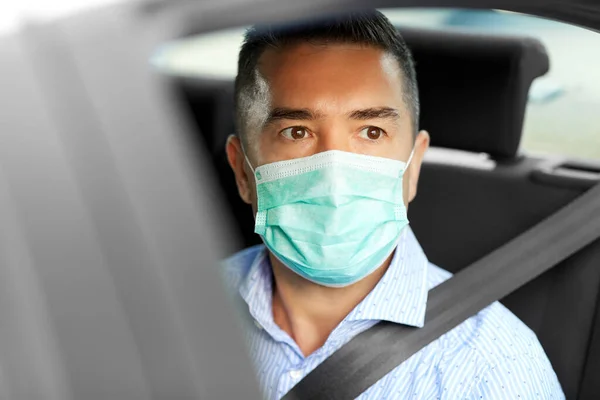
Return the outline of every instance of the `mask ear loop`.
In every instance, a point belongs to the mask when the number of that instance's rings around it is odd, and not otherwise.
[[[266,232],[266,211],[257,211],[255,218],[255,233],[260,234],[258,235],[264,236]],[[252,172],[255,178],[255,183],[258,187],[258,183],[256,181],[256,172],[249,160],[248,155],[242,144],[242,151],[244,155],[245,160]],[[260,203],[260,198],[257,198],[258,206]],[[257,192],[258,194],[258,189]]]
[[[409,158],[406,163],[406,168],[404,169],[407,169],[411,162],[415,152],[415,147],[413,147],[410,154]]]
[[[244,158],[246,163],[250,169],[255,180],[255,185],[257,185],[256,178],[256,171],[253,167],[248,157],[247,152],[245,149],[243,144],[241,144],[242,153],[244,154]]]
[[[252,166],[247,155],[247,151],[245,149],[243,144],[241,140],[240,139],[240,143],[242,151],[244,155],[245,160],[251,170],[253,174],[255,174],[255,170]]]
[[[397,221],[408,220],[406,208],[402,205],[403,206],[396,206],[394,209],[395,218]],[[411,162],[414,155],[415,149],[415,147],[413,147],[409,156],[409,158],[406,163],[404,169],[400,175],[401,179],[402,177],[408,168]]]
[[[245,152],[246,151],[243,151],[244,153],[245,160],[251,170],[253,174],[254,176],[255,174],[255,170],[252,166]]]

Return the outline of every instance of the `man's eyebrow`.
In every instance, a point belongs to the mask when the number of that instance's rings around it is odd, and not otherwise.
[[[387,107],[376,107],[374,108],[370,108],[358,110],[355,110],[349,113],[349,118],[359,120],[380,119],[389,119],[396,120],[401,116],[398,110],[393,108]]]
[[[271,110],[265,124],[266,125],[278,120],[313,120],[321,118],[322,116],[321,114],[312,110],[308,109],[295,109],[282,107],[278,107]]]

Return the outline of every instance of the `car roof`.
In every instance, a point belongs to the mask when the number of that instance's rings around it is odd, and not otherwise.
[[[559,2],[532,0],[515,1],[509,0],[378,0],[371,1],[343,0],[309,0],[300,2],[269,0],[261,0],[259,4],[252,0],[234,0],[214,2],[208,1],[198,2],[187,0],[142,0],[139,8],[149,14],[170,14],[179,18],[184,15],[189,24],[178,27],[181,34],[197,33],[264,22],[284,21],[313,16],[316,10],[321,14],[364,8],[407,7],[441,7],[487,9],[498,9],[529,14],[570,23],[600,31],[600,4],[582,0],[567,0]]]

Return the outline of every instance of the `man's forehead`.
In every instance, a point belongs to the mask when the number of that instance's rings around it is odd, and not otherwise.
[[[335,57],[339,57],[343,55],[350,58],[357,58],[357,61],[377,63],[388,72],[392,73],[396,73],[400,71],[400,67],[397,60],[390,52],[372,45],[360,43],[332,42],[311,42],[304,41],[300,42],[294,42],[274,47],[267,47],[263,52],[259,58],[257,66],[259,71],[263,76],[267,77],[274,72],[278,72],[291,66],[296,67],[299,60],[312,63],[319,62],[325,63]]]
[[[333,106],[337,105],[345,109],[359,109],[377,106],[393,106],[401,97],[403,83],[398,62],[392,54],[376,47],[359,44],[347,43],[322,44],[301,43],[275,48],[271,48],[264,52],[259,62],[259,73],[269,87],[271,108],[281,106],[301,108],[309,107],[317,109],[324,105]]]

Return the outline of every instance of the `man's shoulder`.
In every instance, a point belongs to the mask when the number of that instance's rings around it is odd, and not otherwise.
[[[495,302],[466,320],[456,328],[447,333],[463,344],[474,345],[479,342],[489,342],[497,352],[494,357],[494,352],[489,352],[484,356],[492,362],[496,355],[502,357],[513,351],[521,349],[519,345],[529,345],[531,341],[538,342],[535,333],[507,308],[499,302]],[[430,289],[440,284],[451,277],[452,273],[430,263],[428,270],[428,281]]]
[[[227,286],[234,291],[238,289],[242,283],[245,276],[247,275],[250,268],[256,259],[264,250],[264,245],[256,245],[242,250],[222,261],[224,276]]]
[[[558,378],[536,334],[512,312],[499,302],[495,302],[472,318],[470,322],[471,346],[485,362],[484,379],[472,389],[477,395],[482,396],[490,391],[499,393],[503,391],[507,397],[516,398],[551,398],[560,399],[564,397]]]
[[[512,390],[518,390],[524,393],[540,393],[551,394],[560,398],[562,394],[557,378],[547,357],[535,333],[511,311],[499,302],[494,302],[438,339],[440,345],[457,358],[465,357],[478,365],[477,375],[482,380],[473,383],[471,390],[484,393],[494,385],[498,386],[497,391],[510,386]],[[452,276],[449,272],[430,263],[428,271],[428,279],[431,289]]]

